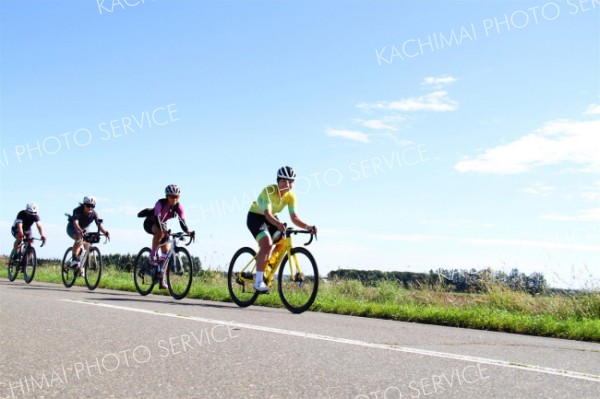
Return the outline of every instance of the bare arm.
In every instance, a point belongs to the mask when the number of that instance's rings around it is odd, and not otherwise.
[[[17,229],[18,233],[19,236],[22,237],[24,235],[22,227],[22,223],[20,222],[16,224]]]
[[[105,234],[109,239],[110,237],[110,235],[108,231],[104,228],[102,224],[101,224],[98,226],[101,232]]]
[[[285,225],[271,214],[270,210],[265,210],[264,214],[266,218],[269,222],[270,223],[277,227],[279,231],[284,232],[285,230]]]
[[[82,233],[83,231],[83,230],[79,225],[79,223],[77,219],[74,219],[73,221],[73,225],[77,232]]]
[[[316,227],[310,225],[305,222],[296,214],[290,214],[290,217],[293,223],[297,226],[304,229],[308,230],[312,230],[314,229],[315,234],[316,232]]]
[[[46,240],[46,238],[43,232],[43,227],[41,223],[42,222],[37,222],[36,225],[39,232],[41,236],[42,240]]]

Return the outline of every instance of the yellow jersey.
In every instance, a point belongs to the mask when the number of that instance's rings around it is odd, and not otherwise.
[[[296,195],[291,191],[286,192],[282,197],[280,194],[279,189],[277,184],[273,184],[264,188],[260,194],[257,200],[252,203],[250,210],[250,212],[263,215],[267,209],[274,215],[282,211],[287,206],[290,214],[296,214]]]

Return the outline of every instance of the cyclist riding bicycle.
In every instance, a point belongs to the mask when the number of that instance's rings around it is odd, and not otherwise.
[[[159,245],[161,248],[162,256],[159,262],[162,263],[170,249],[170,245],[166,242],[169,236],[169,232],[167,228],[167,221],[173,218],[177,217],[183,231],[188,234],[193,238],[196,232],[189,230],[185,220],[183,207],[179,201],[181,190],[177,185],[172,184],[165,187],[165,198],[159,199],[156,203],[152,213],[145,218],[143,225],[146,232],[153,236],[150,257],[150,265],[157,267],[156,257]],[[166,274],[166,269],[161,271],[160,283],[159,284],[160,289],[167,289],[165,278]]]
[[[89,243],[83,241],[83,230],[87,228],[92,222],[95,222],[101,232],[104,233],[110,240],[110,235],[108,231],[104,229],[103,225],[100,223],[99,216],[95,210],[96,200],[94,196],[86,196],[76,209],[74,209],[66,229],[67,234],[74,240],[73,248],[72,250],[73,258],[71,262],[72,267],[78,266],[78,274],[83,275],[83,269],[81,265],[79,265],[80,260],[80,249],[83,244],[86,250],[89,246]]]
[[[257,270],[254,283],[254,290],[261,292],[268,292],[269,290],[263,280],[265,267],[274,243],[277,244],[273,250],[273,254],[277,253],[284,244],[282,237],[286,227],[275,215],[283,210],[287,205],[291,220],[296,226],[317,233],[317,228],[308,224],[301,220],[296,211],[296,197],[292,189],[296,176],[295,170],[288,166],[284,166],[277,171],[277,184],[273,184],[264,188],[256,201],[252,204],[247,216],[247,226],[259,245],[259,251],[256,258]]]
[[[19,212],[11,228],[11,233],[15,239],[13,247],[13,253],[16,258],[20,255],[17,252],[21,243],[26,236],[27,240],[32,238],[32,234],[31,229],[33,224],[35,223],[43,241],[47,241],[43,231],[43,227],[41,223],[41,219],[38,213],[38,206],[34,203],[27,203],[25,209]]]

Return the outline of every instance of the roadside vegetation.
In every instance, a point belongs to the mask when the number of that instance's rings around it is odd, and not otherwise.
[[[477,329],[600,342],[600,294],[597,290],[575,291],[564,292],[545,289],[540,292],[532,292],[531,287],[515,287],[490,275],[478,279],[477,288],[466,292],[454,292],[456,287],[443,280],[411,283],[395,280],[371,280],[367,282],[334,276],[321,282],[317,299],[310,310],[321,312]],[[224,271],[205,270],[199,269],[187,298],[231,302]],[[106,262],[99,288],[136,292],[132,276],[125,266],[117,267]],[[32,284],[39,282],[62,284],[59,261],[41,261]],[[256,306],[283,307],[277,294],[259,296]],[[0,278],[7,279],[6,257],[0,257]],[[153,294],[168,295],[168,291],[155,288]],[[24,284],[21,273],[14,284]],[[78,279],[76,285],[85,286],[83,279]]]

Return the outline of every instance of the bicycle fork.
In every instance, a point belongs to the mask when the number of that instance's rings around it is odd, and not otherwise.
[[[182,275],[184,274],[184,270],[183,263],[181,259],[176,253],[174,250],[170,256],[171,260],[172,260],[169,267],[170,267],[172,268],[172,272],[177,275]]]
[[[296,254],[294,254],[290,257],[288,257],[290,265],[290,278],[293,282],[302,283],[303,283],[304,279],[300,265],[296,256]]]

